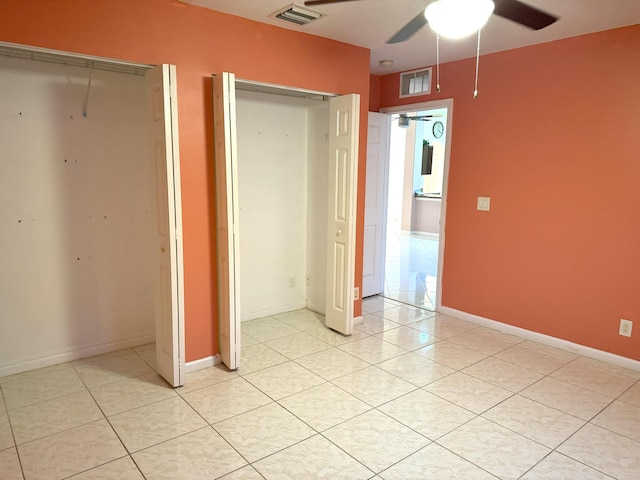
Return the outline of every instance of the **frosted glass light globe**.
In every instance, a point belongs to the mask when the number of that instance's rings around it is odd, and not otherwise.
[[[424,14],[431,28],[441,36],[446,38],[457,39],[468,36],[478,31],[481,27],[485,25],[493,11],[495,6],[492,0],[438,0],[428,5]]]

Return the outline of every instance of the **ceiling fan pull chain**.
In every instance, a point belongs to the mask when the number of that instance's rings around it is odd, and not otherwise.
[[[436,92],[440,94],[440,79],[439,62],[440,64],[439,57],[439,45],[440,43],[439,38],[439,34],[436,33],[436,86]]]
[[[473,96],[474,100],[478,95],[478,71],[479,67],[480,45],[481,29],[482,28],[478,29],[477,40],[476,64],[475,77],[475,87]]]

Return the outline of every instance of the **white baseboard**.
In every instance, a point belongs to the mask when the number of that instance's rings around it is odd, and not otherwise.
[[[316,304],[312,302],[307,301],[306,304],[306,308],[314,312],[324,315],[326,314],[326,307],[323,303],[322,305]]]
[[[125,349],[135,347],[149,343],[155,343],[156,339],[154,332],[129,339],[78,348],[68,351],[24,361],[16,364],[0,366],[0,376],[10,375],[72,361]]]
[[[603,361],[621,367],[637,371],[640,371],[640,361],[635,360],[608,352],[597,349],[529,330],[507,324],[475,315],[448,307],[441,307],[437,312],[487,327],[495,329],[505,333],[515,335],[526,339],[574,353],[587,357]]]
[[[411,234],[410,235],[431,240],[439,240],[440,236],[439,233],[428,232],[418,231],[412,231],[407,233]]]
[[[284,313],[291,311],[305,308],[307,306],[306,302],[298,302],[296,303],[278,307],[247,313],[241,313],[241,321],[247,321],[251,320],[265,317],[277,314]]]
[[[363,316],[361,315],[362,316],[354,317],[353,324],[354,326],[359,325],[363,323]]]
[[[201,359],[185,363],[185,372],[190,373],[206,368],[212,367],[221,363],[222,363],[220,354],[216,354],[215,356],[211,356]]]

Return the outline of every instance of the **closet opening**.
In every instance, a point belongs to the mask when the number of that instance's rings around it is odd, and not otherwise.
[[[232,74],[214,75],[214,116],[216,153],[217,218],[219,289],[220,348],[222,361],[231,369],[240,367],[240,345],[248,347],[269,337],[270,323],[280,326],[297,318],[310,322],[324,330],[328,327],[349,336],[353,327],[355,244],[355,209],[359,99],[357,95],[340,96],[236,79]]]
[[[175,99],[166,103],[165,78],[176,67],[144,65],[2,42],[0,46],[0,102],[3,106],[3,117],[0,121],[0,184],[4,242],[3,267],[0,277],[2,330],[9,333],[0,337],[0,376],[147,344],[142,359],[158,369],[168,362],[155,358],[157,330],[182,325],[182,245],[173,236],[163,248],[161,233],[167,224],[181,229],[179,187],[174,189],[174,179],[179,177],[179,159],[177,155],[177,123],[171,121]],[[184,370],[181,339],[164,336],[171,351],[174,341],[179,352],[169,359],[168,374],[160,373],[175,386]],[[158,325],[158,302],[162,286],[171,290],[163,304],[170,309]],[[171,266],[173,271],[159,269],[163,249]],[[158,130],[156,122],[169,127]]]

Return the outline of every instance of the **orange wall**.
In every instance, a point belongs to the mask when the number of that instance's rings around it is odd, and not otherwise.
[[[374,112],[378,111],[380,107],[381,91],[381,81],[382,77],[378,75],[373,75],[373,73],[370,77],[370,91],[369,106],[369,110]]]
[[[360,141],[356,285],[361,287],[362,267],[362,242],[366,141],[366,115],[369,99],[369,50],[254,22],[170,0],[54,0],[3,0],[0,18],[0,40],[10,42],[150,64],[171,63],[177,65],[182,186],[185,281],[186,361],[208,357],[217,353],[217,319],[214,218],[214,206],[211,73],[231,71],[241,78],[335,93],[359,93],[361,97],[361,136]],[[356,302],[356,316],[361,313],[361,302]]]
[[[483,56],[480,62],[479,97],[473,100],[474,59],[441,65],[441,93],[402,101],[397,98],[399,75],[387,75],[381,79],[381,107],[452,97],[454,101],[443,281],[443,305],[491,319],[639,360],[640,356],[640,142],[638,127],[640,104],[640,25]],[[618,336],[619,318],[634,320],[635,327],[632,338]],[[477,196],[491,196],[491,212],[479,212],[475,210]]]

